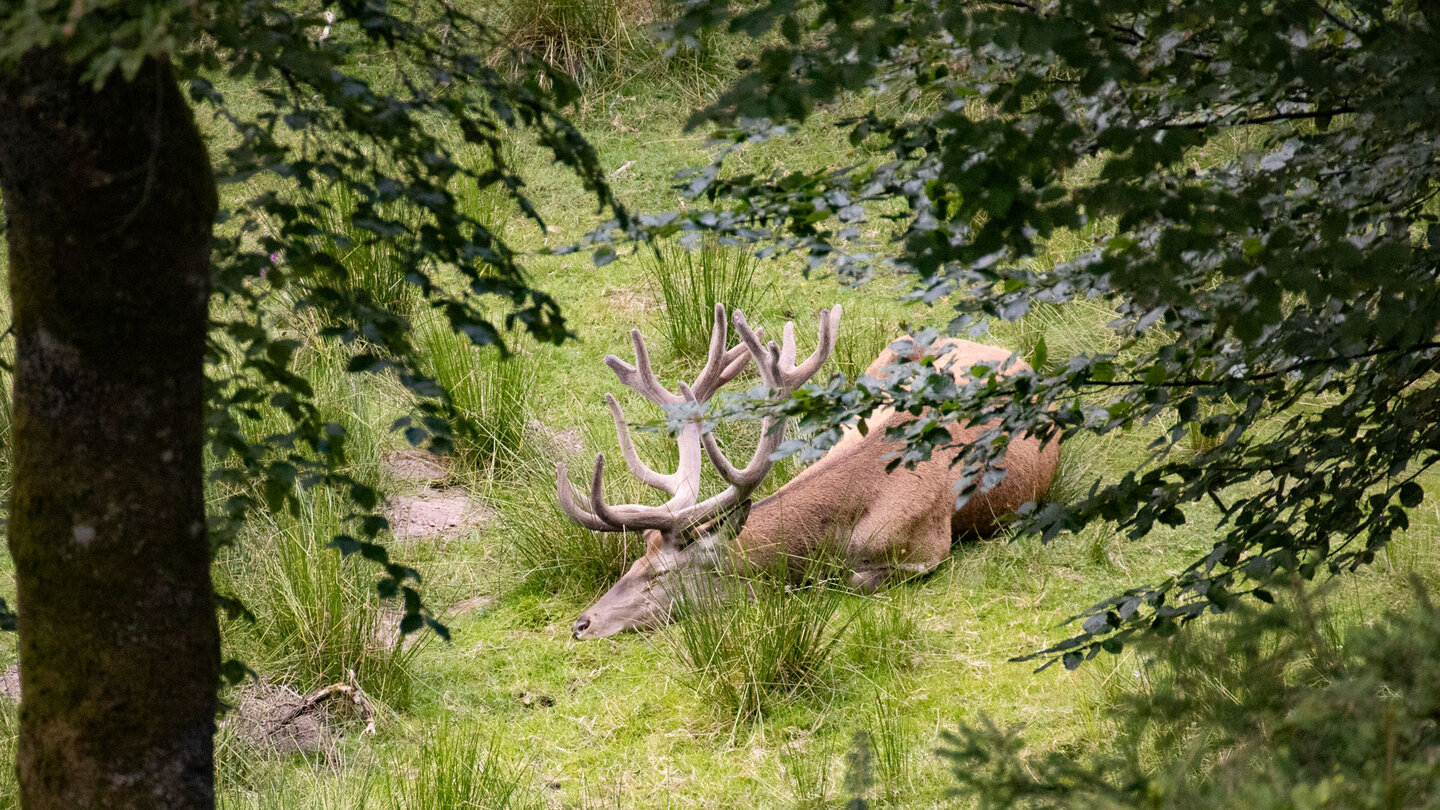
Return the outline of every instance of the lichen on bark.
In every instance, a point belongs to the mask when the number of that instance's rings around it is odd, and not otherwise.
[[[18,760],[22,806],[28,810],[214,806],[212,750],[219,654],[203,496],[202,443],[203,369],[215,187],[207,152],[168,64],[152,58],[130,82],[114,75],[97,91],[59,53],[35,50],[0,78],[0,182],[7,216],[16,358],[14,384],[14,484],[8,540],[16,566],[22,687]]]

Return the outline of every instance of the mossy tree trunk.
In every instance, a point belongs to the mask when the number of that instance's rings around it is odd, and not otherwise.
[[[193,808],[214,806],[212,744],[219,662],[218,631],[211,588],[202,478],[202,364],[207,322],[211,230],[218,202],[207,152],[168,64],[152,59],[128,82],[115,74],[97,92],[55,51],[24,56],[17,70],[0,75],[0,183],[9,225],[10,277],[16,350],[14,385],[14,483],[8,542],[16,566],[22,693],[18,763],[22,807],[32,810],[84,808]]]

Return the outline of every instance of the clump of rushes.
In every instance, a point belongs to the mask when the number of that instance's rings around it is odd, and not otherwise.
[[[644,29],[644,24],[657,18],[656,0],[504,0],[491,7],[492,18],[512,49],[525,58],[539,60],[577,79],[620,68],[640,56],[647,57],[660,49]]]
[[[451,810],[472,808],[490,810],[521,810],[527,808],[543,808],[546,804],[524,785],[524,771],[500,754],[498,739],[472,727],[445,727],[435,730],[418,751],[418,762],[395,762],[388,770],[388,801],[383,805],[391,810]]]
[[[335,183],[307,193],[301,204],[313,208],[319,233],[315,247],[319,253],[329,257],[334,263],[319,283],[332,288],[343,297],[357,305],[379,307],[397,315],[409,316],[417,310],[421,296],[418,287],[406,280],[408,269],[407,251],[402,248],[402,240],[412,239],[409,229],[402,235],[377,233],[378,225],[372,229],[356,224],[373,218],[360,218],[361,208],[354,189],[344,183]],[[405,222],[417,217],[404,202],[377,206],[375,214],[386,219]]]
[[[465,467],[490,475],[512,470],[520,466],[527,456],[526,425],[532,410],[529,399],[538,378],[538,369],[530,348],[514,332],[506,336],[513,350],[506,356],[495,346],[477,347],[467,335],[457,333],[438,315],[423,322],[420,329],[420,346],[425,370],[447,391],[456,421],[454,440],[455,457]]]
[[[708,349],[716,304],[724,304],[729,311],[742,310],[753,314],[754,307],[761,300],[762,286],[757,257],[746,247],[723,245],[715,237],[705,237],[697,248],[689,250],[674,244],[660,245],[644,254],[646,272],[659,293],[663,306],[661,328],[677,356],[693,360],[703,359]]]
[[[900,330],[884,320],[876,317],[853,316],[847,307],[846,314],[849,323],[840,334],[828,363],[828,367],[822,371],[822,375],[834,370],[844,374],[847,380],[854,381],[864,374],[867,369],[893,341],[901,337]]]
[[[719,584],[696,583],[679,603],[676,626],[670,632],[674,653],[697,696],[728,720],[738,724],[761,717],[787,699],[826,688],[835,676],[834,653],[850,622],[842,613],[846,595],[828,580],[806,576],[807,585],[790,585],[788,577],[768,573],[751,577],[725,576]]]
[[[256,535],[222,561],[218,578],[248,606],[256,617],[254,625],[235,624],[236,636],[253,636],[253,649],[239,639],[240,655],[269,679],[284,679],[305,690],[352,679],[369,695],[393,706],[403,705],[409,697],[414,656],[424,638],[422,633],[415,642],[399,645],[398,616],[386,616],[373,585],[374,570],[365,560],[345,558],[328,546],[334,536],[345,531],[345,505],[338,496],[321,488],[301,492],[301,504],[296,514],[278,513],[259,519]]]
[[[893,588],[876,595],[863,597],[864,608],[857,611],[851,624],[846,644],[846,664],[864,675],[867,680],[874,680],[913,669],[919,660],[923,641],[918,608],[915,603],[913,589]]]

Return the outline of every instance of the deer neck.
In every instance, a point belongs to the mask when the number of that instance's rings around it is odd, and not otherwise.
[[[817,463],[802,472],[772,495],[754,505],[737,540],[737,552],[746,564],[764,567],[780,563],[786,556],[803,557],[830,542],[839,539],[843,530],[854,526],[866,509],[867,494],[863,475],[869,442],[857,442],[845,447],[837,447]]]

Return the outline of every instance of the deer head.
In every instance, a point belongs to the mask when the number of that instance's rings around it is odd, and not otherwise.
[[[679,462],[674,473],[662,474],[648,467],[637,455],[624,414],[614,396],[606,394],[623,457],[632,475],[671,496],[663,505],[609,505],[603,497],[604,455],[597,455],[588,497],[573,490],[563,461],[557,467],[557,496],[561,509],[580,526],[596,531],[643,531],[647,551],[623,577],[573,624],[576,638],[604,637],[626,630],[664,625],[682,589],[718,575],[726,562],[729,543],[742,530],[750,509],[749,497],[773,467],[772,456],[784,439],[784,419],[773,415],[762,418],[762,435],[748,465],[737,470],[724,456],[712,434],[702,432],[699,420],[691,420],[678,432]],[[631,332],[637,362],[633,366],[611,355],[604,358],[621,382],[660,407],[688,402],[702,405],[754,360],[763,383],[779,395],[787,394],[808,380],[825,362],[834,346],[842,308],[821,311],[817,349],[797,366],[793,324],[785,324],[781,345],[762,343],[762,336],[749,328],[742,312],[735,312],[733,322],[741,342],[727,350],[727,327],[724,306],[716,305],[707,362],[693,384],[680,383],[678,394],[664,388],[653,374],[644,340],[637,329]],[[729,487],[704,501],[699,501],[702,449]]]

